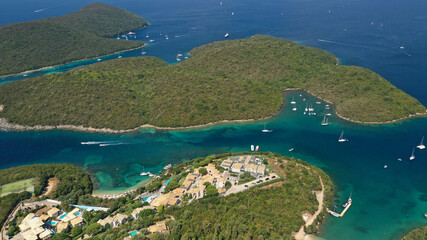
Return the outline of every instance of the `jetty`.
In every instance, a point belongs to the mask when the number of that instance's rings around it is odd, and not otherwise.
[[[352,204],[352,200],[351,197],[350,197],[345,205],[344,204],[345,208],[344,209],[340,214],[333,211],[327,208],[327,212],[331,214],[332,216],[337,217],[343,217],[348,210]]]

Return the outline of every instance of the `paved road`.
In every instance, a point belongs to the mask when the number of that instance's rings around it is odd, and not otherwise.
[[[228,189],[226,193],[224,194],[225,196],[229,195],[233,193],[237,193],[248,189],[252,186],[258,185],[257,181],[262,180],[264,181],[262,183],[268,182],[276,179],[281,177],[279,175],[275,173],[271,173],[270,175],[266,177],[258,178],[250,182],[244,183],[246,184],[234,185]],[[246,189],[245,185],[249,186]],[[264,180],[267,178],[269,178],[269,180]],[[274,176],[275,176],[275,178],[271,178]],[[260,182],[259,184],[261,184]]]

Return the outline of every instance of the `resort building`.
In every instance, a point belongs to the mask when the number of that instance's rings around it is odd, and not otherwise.
[[[204,194],[206,187],[205,185],[199,185],[198,187],[190,189],[190,190],[186,192],[192,196],[192,198],[197,198],[195,199],[201,198],[205,195]]]
[[[68,223],[64,222],[61,222],[57,224],[56,231],[58,233],[60,233],[67,230],[69,227]]]
[[[117,215],[113,217],[109,216],[103,219],[98,220],[97,223],[99,223],[104,229],[108,223],[111,227],[114,228],[119,226],[127,222],[127,217],[129,216],[122,214],[117,214]]]
[[[106,218],[98,220],[97,223],[98,223],[104,228],[105,228],[107,224],[111,224],[109,225],[112,226],[113,218],[109,216],[106,217]]]
[[[265,165],[263,164],[261,159],[251,155],[246,155],[244,156],[237,156],[233,157],[230,159],[224,160],[221,166],[227,166],[231,164],[229,163],[233,164],[231,168],[227,168],[230,169],[234,173],[239,173],[242,171],[248,172],[252,174],[252,175],[256,177],[260,177],[264,175],[266,170]]]
[[[120,225],[125,224],[127,221],[127,217],[129,216],[122,214],[117,214],[117,215],[113,217],[113,221],[111,226],[114,228],[119,226]]]
[[[13,238],[11,239],[18,240],[30,240],[47,239],[51,237],[53,233],[52,231],[43,227],[44,226],[44,222],[37,216],[33,213],[30,213],[24,218],[19,226],[19,228],[21,232],[18,234]]]
[[[51,218],[51,217],[45,214],[44,214],[40,216],[40,219],[44,222],[45,222]]]
[[[182,188],[187,191],[191,186],[192,185],[194,181],[190,180],[191,179],[186,179],[181,187]]]
[[[151,233],[157,233],[155,232],[164,233],[169,233],[169,230],[167,226],[166,225],[165,221],[162,221],[158,222],[154,225],[148,227],[148,231]]]
[[[224,168],[225,169],[230,169],[233,163],[233,161],[229,159],[225,160],[224,160],[220,166]]]
[[[231,169],[232,172],[236,173],[240,173],[241,169],[242,171],[243,165],[244,164],[238,163],[234,163]]]
[[[73,219],[70,221],[70,222],[73,227],[80,226],[84,224],[84,222],[82,218],[81,217],[77,217]]]
[[[53,208],[48,211],[47,210],[47,214],[51,217],[57,217],[59,216],[61,212],[58,208],[55,207]]]
[[[180,201],[180,199],[176,197],[176,196],[173,192],[169,192],[169,193],[161,195],[153,200],[150,205],[156,207],[156,208],[160,206],[161,205],[168,206],[172,206],[178,204]]]

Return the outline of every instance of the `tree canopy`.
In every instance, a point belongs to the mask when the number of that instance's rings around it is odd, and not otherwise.
[[[144,27],[149,25],[144,19],[128,11],[122,9],[99,3],[92,3],[75,12],[62,16],[21,23],[17,23],[0,26],[0,51],[3,55],[0,59],[0,75],[15,73],[69,62],[82,59],[92,58],[128,49],[139,47],[144,45],[142,42],[111,39],[105,38],[128,31]]]
[[[336,65],[336,58],[331,54],[318,49],[302,46],[287,40],[258,35],[251,38],[211,43],[191,51],[192,57],[178,64],[168,65],[157,57],[139,57],[113,60],[89,65],[63,73],[22,80],[0,85],[0,104],[4,105],[4,110],[0,114],[10,122],[28,126],[43,125],[57,126],[66,125],[117,129],[131,129],[147,124],[163,127],[176,127],[191,126],[224,120],[259,119],[277,114],[284,102],[282,91],[288,88],[300,88],[308,91],[317,96],[336,104],[336,110],[341,116],[360,121],[371,122],[375,121],[382,122],[396,119],[417,113],[425,113],[426,109],[415,99],[398,89],[374,72],[360,67]]]

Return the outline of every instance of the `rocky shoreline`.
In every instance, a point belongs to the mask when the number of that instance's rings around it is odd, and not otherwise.
[[[116,130],[108,128],[99,128],[80,126],[68,125],[46,126],[39,125],[33,126],[28,126],[10,123],[4,118],[0,118],[0,130],[7,131],[26,131],[49,130],[59,129],[64,130],[70,130],[86,132],[113,133],[112,134],[128,133],[137,131],[141,129],[169,130],[181,130],[206,127],[217,124],[226,123],[235,123],[242,122],[261,121],[275,116],[269,116],[259,119],[230,120],[225,120],[203,124],[191,126],[181,127],[160,127],[148,124],[145,124],[135,128],[131,129],[120,130]],[[353,120],[342,116],[337,112],[334,113],[340,118],[347,121],[360,124],[367,124],[371,125],[376,124],[376,125],[383,124],[390,124],[395,123],[412,118],[422,116],[427,116],[427,110],[426,113],[420,113],[412,114],[408,116],[397,119],[384,122],[365,122]],[[331,102],[315,95],[309,91],[297,88],[290,88],[283,91],[304,91],[313,96],[323,101],[333,105]],[[0,113],[3,108],[3,105],[0,105]]]

